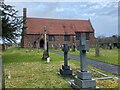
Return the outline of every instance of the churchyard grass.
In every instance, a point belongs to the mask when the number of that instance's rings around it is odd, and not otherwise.
[[[47,62],[41,59],[43,54],[43,50],[41,50],[40,48],[39,53],[37,49],[31,49],[30,51],[27,49],[22,49],[22,47],[19,51],[17,48],[10,48],[4,52],[3,55],[4,66],[5,74],[5,82],[6,88],[39,88],[72,88],[68,85],[67,81],[71,79],[69,78],[63,78],[58,75],[57,76],[57,72],[63,63],[63,57],[53,53],[50,53],[51,58],[51,62],[49,63],[45,63]],[[8,78],[9,74],[10,71],[11,78]],[[72,66],[75,66],[73,63]],[[27,54],[26,52],[27,50]]]
[[[2,53],[2,51],[0,51],[0,56]]]
[[[118,60],[118,49],[114,49],[110,50],[108,49],[104,49],[100,48],[100,55],[99,56],[95,56],[95,50],[96,49],[92,48],[88,51],[90,52],[87,52],[87,58],[94,60],[97,60],[105,62],[116,65],[119,65]],[[76,55],[80,55],[79,51],[78,50],[75,52],[70,51],[69,54]]]
[[[43,50],[41,49],[26,49],[20,48],[20,50],[17,49],[19,48],[11,47],[9,49],[3,52],[4,69],[5,73],[5,82],[6,88],[71,88],[68,83],[67,81],[71,79],[72,78],[67,78],[57,75],[57,73],[59,69],[64,62],[63,61],[63,57],[59,55],[53,53],[49,53],[51,58],[50,63],[45,63],[47,62],[41,59],[43,54]],[[97,80],[97,86],[103,88],[113,88],[117,87],[117,81],[113,79],[108,79],[110,80],[106,80],[100,81],[102,80]],[[69,59],[69,64],[71,68],[72,68],[74,73],[76,74],[76,70],[78,70],[80,66],[80,63],[76,61]],[[95,73],[93,73],[93,77],[99,77],[99,75]],[[8,76],[11,76],[11,78],[8,78]]]
[[[94,54],[95,50],[96,49],[90,49],[90,52],[88,52],[87,57],[94,60],[98,60],[112,64],[117,65],[119,65],[118,60],[118,49],[111,49],[113,50],[106,49],[102,49],[101,47],[100,51],[100,55],[99,56],[95,56],[95,52]]]

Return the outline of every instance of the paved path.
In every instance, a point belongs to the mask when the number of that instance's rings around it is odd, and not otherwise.
[[[118,67],[120,71],[120,66],[118,66],[110,64],[96,60],[92,60],[88,59],[86,61],[88,66],[89,65],[90,65],[95,67],[106,72],[108,72],[114,74],[118,76],[119,75],[118,71]],[[80,59],[80,56],[70,55],[69,53],[68,58],[74,59],[72,60],[80,61],[79,57]],[[50,51],[50,52],[54,52],[55,53],[63,56],[63,53],[62,52],[58,52],[51,50]]]

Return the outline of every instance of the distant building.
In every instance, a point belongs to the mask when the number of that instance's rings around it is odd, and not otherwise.
[[[71,45],[76,44],[74,45],[79,45],[79,43],[75,38],[75,31],[88,32],[93,32],[90,35],[90,45],[93,46],[94,42],[94,30],[91,24],[90,20],[72,20],[56,19],[39,18],[34,18],[26,17],[26,8],[24,8],[23,11],[23,16],[24,22],[22,35],[21,46],[27,48],[31,46],[32,47],[36,47],[34,46],[39,47],[44,46],[44,26],[46,26],[47,32],[47,38],[49,46],[50,47],[58,46],[60,47],[65,43],[66,43],[71,46]]]
[[[118,38],[120,38],[116,35],[112,35],[114,36],[104,37],[99,37],[94,40],[98,40],[96,41],[98,42],[100,47],[105,48],[109,48],[109,46],[112,46],[114,48],[119,48],[119,44],[118,40],[119,42]]]

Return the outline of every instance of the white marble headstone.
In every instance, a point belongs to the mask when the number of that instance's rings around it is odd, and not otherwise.
[[[50,61],[50,57],[47,58],[47,63],[51,62]]]

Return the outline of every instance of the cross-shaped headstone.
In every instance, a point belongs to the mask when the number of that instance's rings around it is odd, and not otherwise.
[[[80,88],[80,90],[82,89],[95,88],[96,88],[96,84],[95,80],[92,79],[92,77],[91,72],[87,71],[86,58],[86,51],[90,50],[89,49],[89,34],[87,31],[86,33],[84,32],[80,33],[82,32],[76,32],[76,39],[79,40],[80,45],[79,43],[80,57],[80,70],[77,71],[77,76],[74,78],[74,82],[71,83],[72,87],[76,88]]]
[[[44,39],[45,43],[44,47],[44,51],[42,59],[45,60],[47,60],[48,56],[49,58],[48,49],[48,45],[46,33],[46,26],[44,26]]]
[[[63,49],[62,49],[64,53],[64,65],[62,65],[62,68],[60,70],[60,74],[65,76],[70,75],[72,75],[72,70],[71,70],[69,65],[68,64],[68,58],[69,46],[66,44],[64,44]]]
[[[64,66],[68,66],[68,58],[69,46],[66,44],[64,44],[64,46],[62,50],[63,50],[64,54]]]

